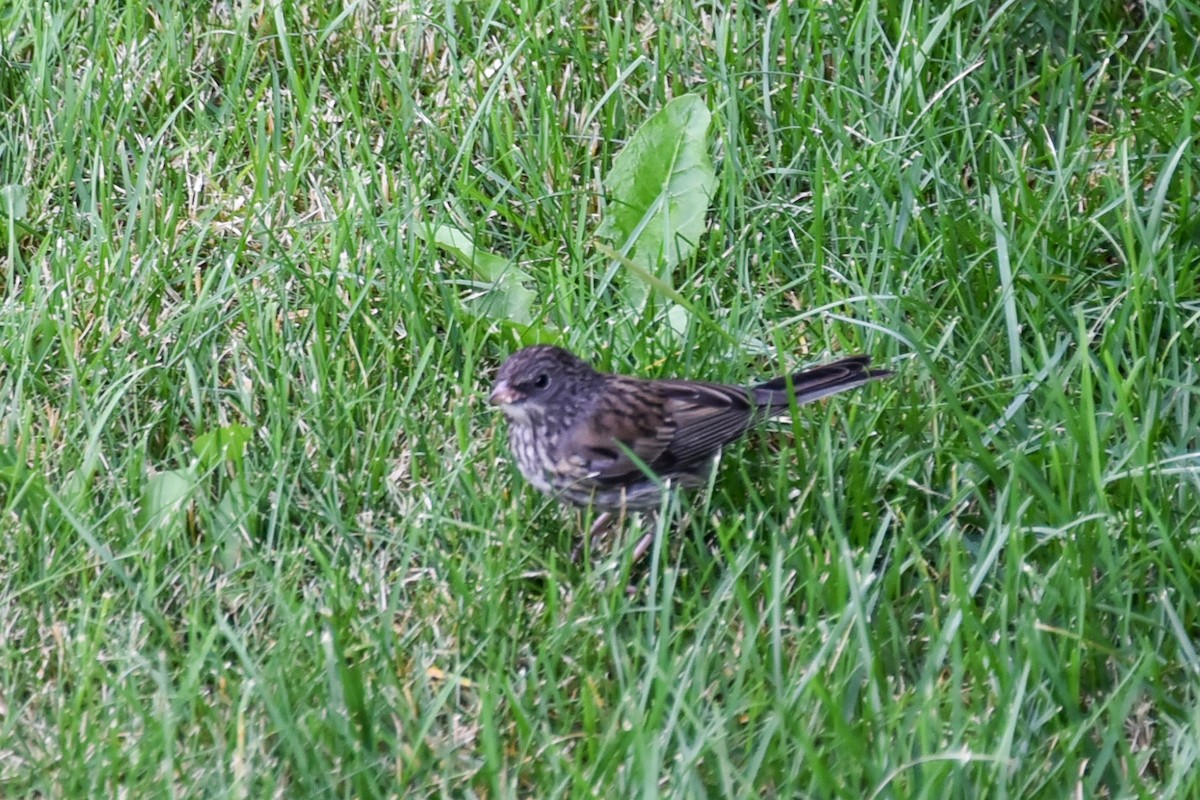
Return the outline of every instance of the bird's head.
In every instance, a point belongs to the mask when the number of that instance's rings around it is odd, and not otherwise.
[[[536,345],[521,349],[511,355],[501,366],[489,400],[494,405],[498,406],[510,419],[519,420],[544,417],[548,409],[574,405],[581,389],[589,389],[593,380],[600,377],[591,366],[565,349],[549,345]]]

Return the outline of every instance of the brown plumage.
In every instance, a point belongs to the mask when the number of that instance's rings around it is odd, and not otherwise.
[[[510,447],[522,475],[538,489],[573,504],[607,511],[654,509],[660,504],[664,485],[695,487],[705,484],[720,448],[742,436],[753,425],[788,411],[790,407],[787,379],[783,376],[749,388],[684,380],[644,380],[622,375],[601,373],[565,349],[539,344],[516,351],[502,364],[490,399],[508,418]],[[888,370],[870,369],[868,356],[855,356],[792,374],[791,383],[797,406],[892,375]]]

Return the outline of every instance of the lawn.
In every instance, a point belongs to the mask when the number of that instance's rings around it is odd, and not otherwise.
[[[1200,6],[1193,0],[1114,3],[496,3],[9,2],[0,17],[0,797],[1200,798]],[[644,564],[631,564],[630,545],[644,524],[631,519],[611,547],[570,558],[593,516],[564,508],[524,483],[508,457],[504,420],[486,401],[499,362],[534,340],[563,344],[605,370],[748,384],[840,356],[866,352],[896,376],[814,405],[726,450],[711,489],[683,496]],[[691,95],[712,117],[704,142],[717,176],[698,237],[651,279],[600,233],[617,206],[608,179],[623,149],[669,101]]]

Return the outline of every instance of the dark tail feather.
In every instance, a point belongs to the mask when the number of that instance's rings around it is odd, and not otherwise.
[[[851,357],[795,373],[790,377],[797,405],[812,402],[825,397],[861,386],[873,380],[892,376],[892,370],[870,369],[870,357],[865,355]],[[761,408],[768,408],[772,411],[785,411],[789,406],[787,376],[782,376],[756,386],[751,390],[756,404]]]

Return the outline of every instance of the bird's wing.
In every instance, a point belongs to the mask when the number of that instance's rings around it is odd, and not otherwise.
[[[745,390],[734,386],[680,380],[676,381],[657,381],[656,385],[666,400],[666,411],[674,423],[675,431],[665,455],[672,463],[685,465],[715,456],[720,448],[742,436],[755,418],[754,407]]]
[[[654,469],[675,437],[676,427],[667,408],[667,400],[652,382],[612,375],[604,388],[599,392],[587,413],[582,415],[562,436],[558,444],[558,452],[574,468],[585,472],[589,481],[598,484],[618,484],[644,474],[638,460]]]
[[[670,477],[715,455],[720,448],[741,436],[754,418],[754,407],[745,390],[736,387],[689,381],[644,381],[614,375],[590,411],[566,432],[559,443],[559,452],[567,456],[575,468],[587,470],[588,480],[596,484],[616,485],[644,475],[643,464],[659,476]]]

